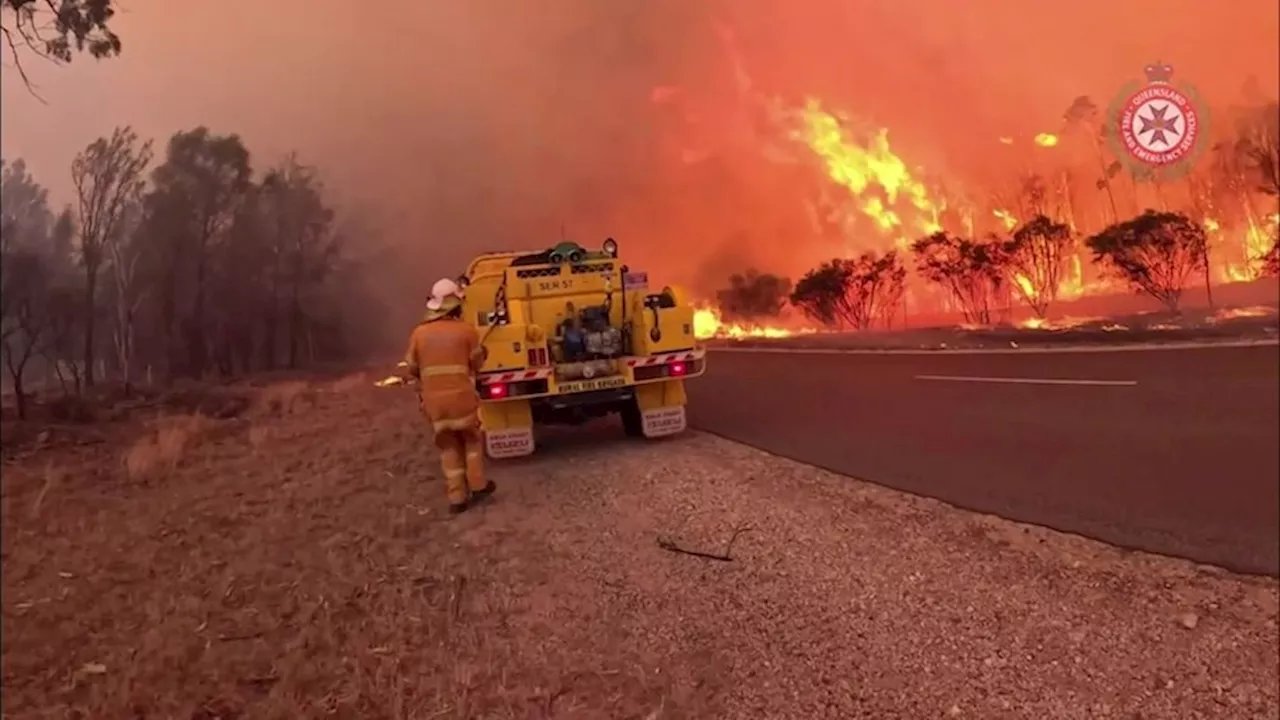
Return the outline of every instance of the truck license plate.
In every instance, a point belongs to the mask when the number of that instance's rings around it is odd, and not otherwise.
[[[486,452],[490,458],[498,459],[521,457],[531,454],[534,450],[534,440],[532,430],[528,428],[517,428],[503,430],[485,431]]]
[[[558,386],[559,393],[573,393],[590,391],[623,387],[628,384],[627,379],[621,376],[609,377],[575,382],[563,383]]]
[[[644,435],[649,438],[660,437],[676,434],[684,431],[687,424],[685,408],[681,406],[676,406],[643,411],[642,416],[642,426]]]

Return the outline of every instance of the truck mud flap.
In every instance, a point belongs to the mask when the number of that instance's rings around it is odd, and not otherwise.
[[[506,459],[526,456],[532,454],[535,448],[533,432],[531,428],[515,428],[489,431],[485,431],[485,444],[486,454],[492,459]]]
[[[685,406],[675,406],[658,408],[642,411],[641,416],[643,433],[645,437],[652,438],[668,436],[683,432],[687,426]]]

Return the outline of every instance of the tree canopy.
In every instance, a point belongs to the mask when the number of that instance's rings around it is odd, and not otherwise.
[[[928,280],[946,288],[961,310],[967,323],[990,324],[1005,283],[1006,267],[1003,244],[997,237],[979,241],[943,232],[939,232],[916,241],[912,246],[918,272]]]
[[[717,302],[722,315],[729,319],[751,321],[778,316],[786,302],[791,289],[791,282],[786,278],[768,273],[762,273],[753,268],[730,276],[729,287],[717,291]]]
[[[34,56],[58,62],[70,62],[76,54],[86,53],[97,59],[109,58],[119,54],[122,48],[121,40],[111,27],[116,11],[116,0],[0,0],[0,29],[9,55],[17,72],[30,90],[31,84],[26,72],[24,62],[26,57]]]
[[[153,381],[235,375],[353,358],[381,338],[377,307],[371,297],[371,270],[353,253],[349,222],[334,208],[318,171],[291,154],[255,175],[251,153],[238,136],[200,127],[173,134],[158,162],[152,162],[151,144],[124,126],[88,144],[72,163],[75,205],[55,213],[49,208],[48,195],[20,159],[1,163],[0,227],[2,234],[0,313],[3,317],[3,362],[21,406],[26,402],[24,378],[42,370],[55,374],[68,390],[90,385],[104,372],[129,384],[143,371]]]
[[[1009,274],[1013,286],[1037,317],[1044,317],[1050,304],[1055,300],[1062,280],[1064,267],[1075,239],[1067,225],[1054,221],[1043,215],[1037,215],[1015,230],[1000,250],[1000,259]]]
[[[1096,260],[1136,290],[1155,298],[1171,311],[1177,311],[1182,293],[1195,272],[1203,269],[1207,243],[1206,231],[1200,224],[1181,214],[1148,210],[1141,215],[1109,226],[1086,241]]]
[[[866,329],[878,321],[888,325],[905,291],[906,270],[896,252],[891,251],[881,255],[865,253],[856,258],[837,258],[824,262],[801,278],[790,298],[791,303],[811,319],[825,325],[843,328]]]

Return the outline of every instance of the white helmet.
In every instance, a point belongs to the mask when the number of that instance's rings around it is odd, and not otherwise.
[[[445,278],[437,281],[433,286],[431,292],[431,296],[427,303],[428,310],[439,310],[448,299],[452,298],[460,300],[463,296],[463,291],[455,281],[451,279]]]

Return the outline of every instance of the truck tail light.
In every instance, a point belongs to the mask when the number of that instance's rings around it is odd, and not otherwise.
[[[683,362],[676,362],[668,364],[669,375],[675,377],[684,376],[688,370],[687,365]]]
[[[508,385],[501,383],[495,383],[487,386],[487,390],[486,391],[489,399],[501,399],[506,397],[508,393]]]

